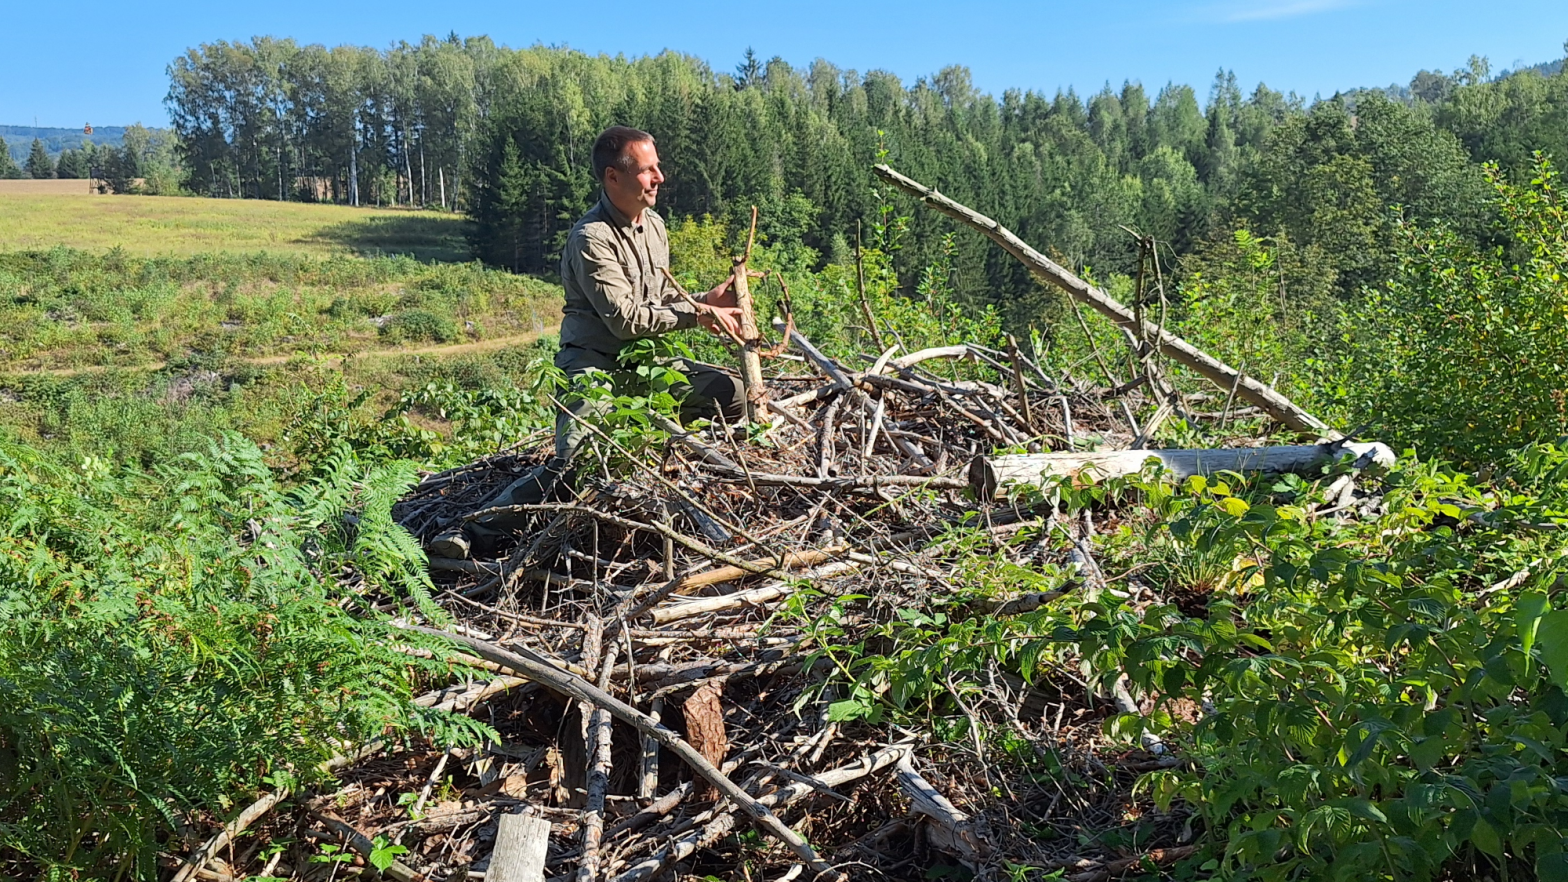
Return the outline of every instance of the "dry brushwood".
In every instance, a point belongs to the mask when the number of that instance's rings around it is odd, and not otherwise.
[[[503,741],[464,751],[443,746],[338,765],[345,784],[329,817],[302,816],[307,829],[327,824],[359,847],[379,836],[408,848],[393,872],[436,880],[479,878],[498,850],[505,875],[516,819],[497,846],[497,824],[522,812],[531,819],[529,866],[542,858],[544,878],[629,882],[731,871],[743,859],[770,878],[910,878],[955,862],[992,876],[1007,863],[1062,869],[1087,881],[1188,856],[1182,815],[1162,815],[1130,789],[1139,773],[1181,761],[1173,746],[1151,736],[1139,748],[1104,744],[1103,721],[1151,701],[1120,682],[1102,696],[1074,662],[1038,674],[1031,684],[993,662],[932,684],[931,706],[971,721],[950,744],[866,714],[886,683],[850,681],[858,652],[878,653],[905,612],[940,608],[951,619],[1024,616],[1079,594],[1131,590],[1129,577],[1100,570],[1094,533],[1118,514],[1063,516],[1045,494],[997,494],[997,489],[1095,465],[1103,472],[1138,470],[1151,455],[1184,469],[1275,467],[1285,459],[1319,464],[1360,446],[1194,452],[1127,451],[1150,431],[1131,415],[1176,409],[1157,376],[1101,390],[1047,373],[1011,340],[1003,351],[975,344],[866,352],[855,362],[833,360],[788,321],[774,326],[810,372],[767,378],[747,388],[757,405],[749,436],[655,419],[663,445],[634,456],[598,429],[579,457],[570,499],[481,511],[500,488],[549,454],[543,446],[506,453],[425,479],[394,510],[400,523],[421,539],[474,519],[507,526],[467,562],[432,560],[431,574],[449,622],[399,623],[452,641],[442,659],[472,679],[427,696],[426,706],[481,709]],[[1014,568],[1056,574],[1009,590],[977,590],[965,551],[976,543]],[[234,835],[272,810],[278,797],[250,809],[191,858],[186,879],[233,845]],[[1118,828],[1135,807],[1146,823],[1135,855],[1095,846],[1084,831]],[[1021,734],[1054,772],[997,754],[978,733],[1004,728]],[[742,856],[735,835],[749,822],[766,837]],[[1009,458],[992,455],[998,447],[1034,451]]]

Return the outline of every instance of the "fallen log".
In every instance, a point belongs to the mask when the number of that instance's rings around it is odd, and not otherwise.
[[[756,569],[749,570],[734,566],[724,566],[688,576],[680,580],[672,593],[682,595],[690,594],[705,587],[737,580],[755,574]],[[828,560],[845,551],[848,547],[839,545],[819,549],[786,553],[782,559],[764,559],[749,561],[758,569],[773,567],[783,570],[812,566]]]
[[[1158,324],[1143,319],[1131,309],[1038,252],[997,222],[899,173],[886,165],[878,164],[872,169],[877,176],[936,210],[981,232],[1023,263],[1036,275],[1063,289],[1070,297],[1093,308],[1123,328],[1147,340],[1153,341],[1179,363],[1227,390],[1234,388],[1236,397],[1256,406],[1288,428],[1337,439],[1338,435],[1325,424],[1265,383],[1237,371]]]
[[[1395,454],[1382,443],[1338,441],[1320,445],[1290,445],[1250,448],[1188,449],[1166,450],[1144,449],[1095,452],[1059,452],[976,457],[970,464],[969,482],[980,498],[990,500],[1006,496],[1012,486],[1043,487],[1055,479],[1091,476],[1096,480],[1136,474],[1152,459],[1176,479],[1224,471],[1311,474],[1330,464],[1344,462],[1356,469],[1394,464]]]
[[[777,581],[749,590],[688,601],[656,609],[652,613],[653,621],[659,626],[700,615],[746,606],[758,606],[786,596],[796,590],[798,583],[787,579]],[[800,574],[801,581],[837,575],[856,568],[857,563],[839,561]]]

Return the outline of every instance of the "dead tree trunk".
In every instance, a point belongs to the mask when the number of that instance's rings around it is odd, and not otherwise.
[[[1130,309],[1033,249],[997,222],[895,171],[888,166],[879,164],[874,167],[875,174],[901,190],[915,196],[932,208],[981,232],[1022,262],[1036,275],[1062,288],[1070,297],[1093,308],[1123,328],[1141,334],[1142,338],[1158,340],[1177,362],[1227,390],[1235,388],[1236,396],[1256,406],[1288,428],[1335,439],[1340,436],[1324,423],[1266,384],[1242,374],[1162,327],[1141,319]]]
[[[1356,468],[1391,465],[1396,460],[1392,450],[1382,443],[1334,442],[1330,444],[1242,448],[1167,450],[1127,450],[1100,452],[1062,452],[975,457],[970,466],[970,484],[984,500],[1007,495],[1009,486],[1043,486],[1054,478],[1088,476],[1100,479],[1137,474],[1150,459],[1156,460],[1177,479],[1223,471],[1290,473],[1311,473],[1333,462],[1348,461]]]

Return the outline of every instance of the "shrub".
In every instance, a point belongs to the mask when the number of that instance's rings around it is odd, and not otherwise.
[[[1354,353],[1346,367],[1358,381],[1352,392],[1354,409],[1365,419],[1386,430],[1389,436],[1441,455],[1473,463],[1494,460],[1508,450],[1533,442],[1552,440],[1568,431],[1568,232],[1568,208],[1564,207],[1558,173],[1545,157],[1537,155],[1537,175],[1528,186],[1513,186],[1492,166],[1487,174],[1496,192],[1501,226],[1513,244],[1512,250],[1478,248],[1449,229],[1404,227],[1398,275],[1385,290],[1370,292],[1355,319]]]
[[[383,338],[393,343],[421,341],[444,343],[457,339],[458,329],[452,319],[425,309],[414,308],[403,310],[393,314],[381,325],[380,333]]]

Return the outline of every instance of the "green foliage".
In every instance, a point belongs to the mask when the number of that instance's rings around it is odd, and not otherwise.
[[[409,850],[403,845],[390,843],[384,836],[378,835],[373,841],[373,847],[368,859],[369,863],[378,871],[385,872],[395,863],[399,854],[406,854]]]
[[[295,414],[282,438],[291,450],[293,461],[306,471],[316,468],[331,451],[342,445],[373,461],[404,459],[432,468],[452,467],[494,454],[551,425],[555,411],[547,396],[556,392],[559,372],[537,361],[526,368],[525,387],[509,383],[464,388],[450,379],[432,380],[403,392],[392,402],[378,407],[374,389],[351,387],[341,376],[331,375],[321,387],[301,387],[291,409]]]
[[[1317,347],[1337,329],[1338,305],[1333,299],[1334,279],[1320,247],[1297,248],[1285,237],[1260,238],[1242,227],[1226,239],[1212,240],[1182,261],[1178,299],[1171,324],[1185,339],[1240,371],[1274,386],[1298,402],[1311,403],[1320,384],[1313,368],[1322,362]]]
[[[1158,600],[1131,596],[1117,580],[1097,595],[1074,590],[1036,612],[1003,619],[972,615],[953,599],[885,611],[887,623],[858,643],[846,643],[846,622],[878,607],[874,598],[850,594],[813,607],[810,589],[791,607],[842,684],[831,714],[840,719],[900,719],[950,738],[970,739],[968,705],[995,668],[1042,680],[1063,666],[1104,694],[1124,672],[1135,690],[1156,699],[1153,713],[1108,720],[1107,735],[1127,741],[1152,728],[1188,763],[1148,775],[1139,786],[1163,809],[1179,803],[1198,815],[1207,847],[1192,860],[1231,879],[1429,879],[1556,870],[1568,849],[1560,831],[1568,824],[1568,740],[1568,615],[1558,589],[1568,555],[1568,452],[1541,445],[1521,452],[1489,484],[1434,466],[1407,461],[1383,480],[1385,514],[1362,522],[1315,518],[1309,508],[1323,503],[1319,483],[1291,477],[1250,484],[1236,476],[1172,482],[1155,473],[1105,484],[1063,485],[1057,491],[1065,520],[1081,507],[1117,500],[1128,520],[1095,550],[1107,572],[1134,572]],[[1017,566],[981,531],[955,529],[939,548],[960,562],[969,597],[1062,589],[1072,571]],[[1071,546],[1071,537],[1024,532],[1012,541]],[[1516,589],[1489,587],[1517,570],[1527,573]],[[1172,713],[1179,705],[1204,711],[1196,723]],[[1006,733],[980,733],[1005,748]]]
[[[35,137],[32,143],[25,167],[28,176],[35,179],[51,179],[55,177],[55,165],[41,141]]]
[[[273,775],[315,778],[317,764],[354,741],[426,730],[440,738],[471,740],[483,734],[472,723],[431,714],[409,703],[414,674],[425,664],[389,648],[410,639],[378,619],[345,612],[387,597],[431,610],[422,554],[413,539],[391,521],[390,506],[415,477],[409,464],[370,465],[341,448],[325,458],[313,478],[292,491],[278,484],[253,444],[231,436],[146,472],[90,459],[71,470],[52,467],[26,446],[0,444],[0,602],[7,624],[0,643],[0,873],[30,877],[59,872],[96,877],[151,877],[162,838],[188,820],[226,814]]]
[[[556,286],[471,264],[433,266],[407,258],[321,258],[260,254],[235,255],[213,254],[182,258],[137,258],[117,249],[98,254],[63,247],[48,251],[0,254],[0,363],[7,367],[78,367],[86,365],[135,365],[197,353],[223,352],[255,357],[271,353],[365,348],[380,341],[446,342],[458,339],[461,328],[483,338],[545,331],[548,300],[560,298]]]
[[[1358,419],[1366,418],[1393,437],[1438,455],[1475,463],[1496,459],[1511,449],[1568,434],[1568,290],[1568,221],[1558,172],[1547,159],[1538,156],[1535,179],[1527,186],[1513,186],[1495,169],[1489,171],[1503,230],[1513,242],[1510,248],[1484,249],[1471,245],[1448,228],[1404,227],[1397,275],[1386,288],[1369,292],[1353,320],[1355,349],[1348,368],[1358,374],[1352,407]]]
[[[432,342],[443,343],[455,340],[458,336],[457,328],[450,318],[425,309],[407,309],[389,316],[380,326],[380,334],[386,340],[393,343],[414,342]]]
[[[1318,246],[1323,263],[1334,271],[1342,297],[1354,296],[1362,287],[1380,283],[1393,269],[1395,218],[1389,206],[1402,206],[1409,218],[1425,222],[1441,219],[1473,239],[1485,234],[1484,185],[1479,171],[1453,136],[1435,127],[1427,116],[1374,94],[1360,96],[1353,109],[1341,100],[1321,102],[1304,115],[1290,117],[1270,132],[1257,161],[1243,176],[1237,207],[1250,228],[1267,233],[1283,232],[1300,247]]]
[[[63,179],[86,179],[92,176],[94,170],[93,165],[95,149],[90,142],[83,145],[82,149],[74,149],[68,148],[62,151],[57,162],[57,177]]]
[[[1568,70],[1560,65],[1555,75],[1531,70],[1497,80],[1456,75],[1441,82],[1428,80],[1439,98],[1433,110],[1437,124],[1456,135],[1474,161],[1494,163],[1515,179],[1528,178],[1534,165],[1533,153],[1538,150],[1560,150],[1568,141]]]
[[[1387,516],[1365,525],[1337,526],[1307,518],[1301,505],[1312,497],[1287,481],[1234,506],[1194,485],[1175,495],[1145,486],[1159,519],[1153,528],[1192,553],[1236,560],[1239,579],[1206,588],[1206,612],[1190,616],[1173,607],[1145,610],[1136,620],[1110,609],[1081,617],[1071,637],[1100,670],[1125,669],[1134,684],[1169,701],[1207,702],[1211,709],[1195,727],[1175,726],[1196,767],[1153,775],[1147,784],[1162,806],[1178,798],[1196,809],[1223,846],[1222,871],[1249,878],[1433,878],[1446,867],[1524,860],[1550,863],[1564,849],[1559,833],[1568,801],[1560,787],[1562,730],[1568,711],[1555,671],[1559,619],[1542,589],[1557,576],[1552,566],[1538,566],[1520,593],[1485,591],[1490,580],[1561,549],[1517,528],[1519,523],[1558,520],[1565,455],[1550,447],[1522,455],[1497,490],[1428,466],[1410,464],[1388,477]],[[1479,511],[1485,519],[1450,527]]]
[[[18,179],[24,176],[23,170],[10,154],[10,150],[3,137],[0,137],[0,179]]]

